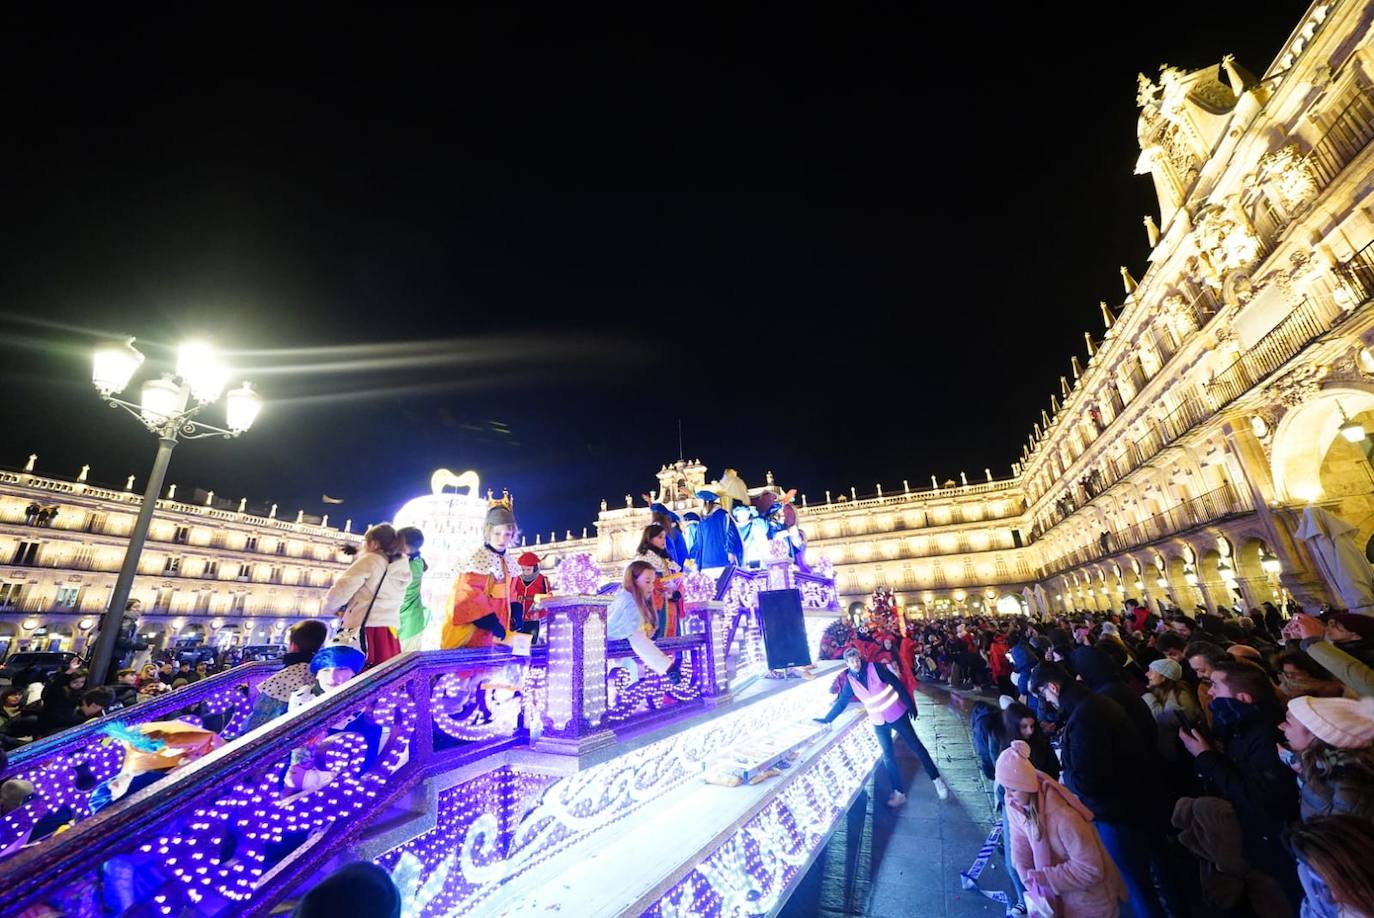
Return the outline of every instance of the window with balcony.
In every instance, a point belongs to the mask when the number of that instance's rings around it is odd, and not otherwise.
[[[219,561],[212,559],[206,562],[202,575],[207,578],[218,578]]]
[[[81,592],[81,587],[62,587],[57,590],[54,602],[54,608],[59,609],[73,609],[77,607]]]
[[[187,526],[176,527],[172,541],[177,544],[188,544],[190,537],[190,528]]]
[[[246,541],[245,546],[245,551],[257,551],[259,542],[258,537],[254,536],[249,536]]]
[[[36,542],[20,542],[14,554],[10,563],[17,565],[35,565],[40,543]]]
[[[0,585],[0,609],[13,609],[18,607],[20,603],[22,594],[25,585],[21,583],[6,583]]]
[[[270,583],[279,584],[283,582],[282,578],[283,570],[281,566],[275,566],[271,568],[270,579]]]
[[[240,582],[247,582],[251,579],[252,569],[252,565],[248,563],[241,563],[239,566],[237,578]]]

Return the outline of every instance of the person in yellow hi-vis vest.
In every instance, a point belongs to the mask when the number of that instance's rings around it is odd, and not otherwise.
[[[508,559],[507,550],[514,543],[517,527],[510,500],[507,495],[502,500],[493,502],[487,513],[484,526],[484,544],[458,570],[441,639],[442,650],[466,647],[488,647],[495,643],[505,643],[511,624],[510,585],[518,571],[513,559]]]

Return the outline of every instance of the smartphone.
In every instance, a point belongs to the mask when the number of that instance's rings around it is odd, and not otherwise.
[[[1180,709],[1173,712],[1176,721],[1179,727],[1184,730],[1191,733],[1195,731],[1195,726]]]

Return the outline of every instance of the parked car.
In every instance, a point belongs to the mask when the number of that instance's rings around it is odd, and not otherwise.
[[[71,652],[19,652],[11,654],[0,668],[0,682],[11,685],[15,676],[27,669],[33,668],[42,672],[46,678],[57,672],[65,670],[71,660],[75,659],[77,655]]]
[[[263,645],[248,645],[241,648],[241,658],[242,662],[280,659],[287,651],[285,644],[265,644]]]

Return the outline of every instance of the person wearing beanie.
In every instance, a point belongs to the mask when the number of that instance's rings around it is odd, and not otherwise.
[[[906,799],[902,777],[894,755],[892,737],[894,731],[917,756],[931,780],[940,799],[947,799],[949,790],[930,754],[916,735],[910,719],[916,715],[916,707],[912,697],[900,680],[888,667],[865,661],[859,649],[851,647],[844,651],[846,667],[838,697],[825,717],[815,719],[818,723],[829,724],[855,699],[863,703],[882,750],[883,760],[892,785],[892,791],[887,803],[889,807],[900,807]]]
[[[1156,819],[1164,787],[1157,767],[1153,728],[1145,739],[1121,706],[1105,695],[1092,691],[1058,663],[1042,662],[1032,672],[1031,688],[1041,699],[1040,717],[1052,708],[1060,728],[1062,773],[1064,782],[1093,813],[1096,831],[1120,873],[1128,894],[1132,913],[1143,918],[1161,918],[1169,913],[1160,894],[1172,899],[1176,894],[1165,836]],[[1164,878],[1157,891],[1155,877]]]
[[[1164,764],[1162,775],[1171,797],[1193,795],[1198,791],[1192,775],[1192,761],[1182,746],[1178,733],[1181,724],[1199,724],[1203,717],[1193,686],[1185,681],[1182,665],[1167,657],[1152,661],[1146,671],[1148,689],[1141,696],[1153,716],[1156,726],[1156,745]]]
[[[450,605],[450,615],[445,619],[441,648],[484,647],[507,642],[511,621],[511,580],[518,575],[507,557],[507,551],[515,540],[518,528],[508,496],[489,507],[484,524],[484,544],[459,566]]]
[[[1030,760],[1030,746],[1022,740],[1015,740],[999,755],[996,766],[996,783],[1005,790],[1011,861],[1027,892],[1027,903],[1039,914],[1048,913],[1065,918],[1110,918],[1119,914],[1121,902],[1127,899],[1126,888],[1118,870],[1093,828],[1093,812],[1062,784],[1034,768]]]
[[[553,588],[548,578],[540,570],[540,557],[533,552],[525,551],[517,560],[519,575],[513,579],[511,584],[512,598],[511,607],[514,630],[531,635],[537,641],[541,622],[544,616],[543,610],[534,608],[538,600],[553,593]]]
[[[401,896],[390,876],[385,869],[371,862],[356,862],[347,865],[332,873],[304,895],[298,903],[292,913],[293,918],[339,918],[344,915],[353,918],[399,918],[402,912]]]
[[[1301,696],[1289,702],[1286,719],[1281,726],[1289,747],[1296,756],[1293,766],[1299,777],[1301,816],[1304,821],[1319,816],[1346,814],[1374,820],[1374,698],[1354,699]]]

